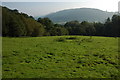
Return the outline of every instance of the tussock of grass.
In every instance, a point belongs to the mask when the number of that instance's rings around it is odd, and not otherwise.
[[[67,40],[65,38],[61,37],[59,38],[55,41],[61,42],[65,42]]]

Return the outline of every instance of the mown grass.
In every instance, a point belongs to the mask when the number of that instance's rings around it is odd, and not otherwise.
[[[118,71],[119,67],[118,60],[119,62],[118,51],[118,38],[108,37],[98,37],[78,36],[53,36],[51,37],[40,37],[20,38],[11,38],[3,37],[3,41],[2,48],[3,52],[2,53],[2,62],[3,70],[2,68],[3,78],[113,78],[118,76]]]

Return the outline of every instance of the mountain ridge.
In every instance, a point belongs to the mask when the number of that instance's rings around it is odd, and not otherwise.
[[[103,11],[99,9],[91,8],[76,8],[72,9],[67,9],[63,10],[48,14],[49,15],[47,15],[43,17],[48,17],[49,18],[54,22],[66,22],[75,20],[82,21],[97,22],[104,22],[106,18],[110,17],[110,19],[113,15],[114,13],[115,15],[115,12],[111,12]]]

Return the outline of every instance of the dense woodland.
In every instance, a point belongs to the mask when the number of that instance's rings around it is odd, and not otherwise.
[[[68,22],[63,25],[59,24],[54,24],[50,19],[46,17],[47,18],[38,18],[38,20],[36,20],[31,16],[26,15],[28,14],[23,13],[19,13],[18,10],[11,10],[5,7],[2,7],[2,36],[15,37],[32,36],[30,37],[47,36],[53,36],[70,35],[77,35],[94,36],[107,36],[116,37],[120,37],[120,16],[119,14],[113,15],[111,19],[109,18],[106,19],[105,23],[97,22],[93,22],[81,21],[83,22],[76,21],[72,21]]]

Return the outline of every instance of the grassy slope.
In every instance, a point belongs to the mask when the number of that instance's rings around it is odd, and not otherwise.
[[[91,37],[83,36],[73,36],[77,38],[78,39],[65,39],[71,36],[62,36],[62,41],[58,41],[61,39],[60,36],[53,37],[42,37],[22,38],[8,38],[4,37],[3,40],[3,78],[81,78],[79,77],[86,78],[105,78],[116,77],[118,72],[118,51],[118,38],[102,37],[92,37],[92,39],[89,38]]]

